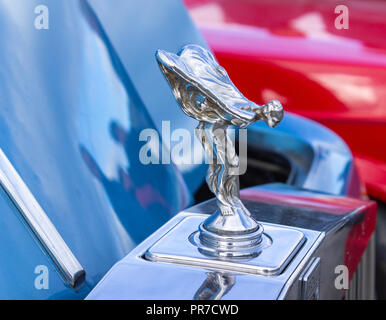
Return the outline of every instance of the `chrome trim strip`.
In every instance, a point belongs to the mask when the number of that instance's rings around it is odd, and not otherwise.
[[[85,271],[65,242],[59,233],[37,201],[29,189],[21,178],[0,147],[0,184],[19,211],[23,218],[27,223],[31,230],[41,243],[48,254],[53,260],[66,282],[73,288],[77,287],[85,281]]]

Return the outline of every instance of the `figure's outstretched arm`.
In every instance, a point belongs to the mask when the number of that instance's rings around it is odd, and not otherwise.
[[[254,120],[254,121],[263,120],[264,118],[264,113],[263,111],[265,107],[266,109],[266,105],[262,105],[254,104],[246,107],[242,107],[241,109],[247,111],[255,113]]]

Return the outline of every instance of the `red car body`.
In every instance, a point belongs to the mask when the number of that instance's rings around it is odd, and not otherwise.
[[[221,65],[225,67],[236,86],[250,99],[258,103],[273,99],[280,99],[286,110],[315,120],[327,126],[340,135],[351,148],[362,179],[366,185],[368,194],[386,202],[386,152],[385,148],[386,134],[386,1],[348,1],[242,0],[185,0],[193,19],[200,28],[209,45],[216,55]],[[344,4],[348,9],[348,29],[336,29],[335,22],[342,12],[335,13],[335,7]]]

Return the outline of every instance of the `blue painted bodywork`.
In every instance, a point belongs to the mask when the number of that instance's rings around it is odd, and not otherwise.
[[[133,1],[79,0],[54,1],[42,0],[2,0],[0,4],[0,85],[0,146],[86,271],[86,284],[77,290],[69,289],[4,192],[0,189],[0,299],[83,299],[113,264],[121,259],[135,246],[179,211],[192,203],[192,195],[203,182],[206,169],[205,165],[184,166],[164,165],[145,166],[138,161],[139,150],[144,144],[137,139],[142,129],[155,128],[160,132],[162,120],[171,120],[171,129],[182,128],[193,130],[197,123],[183,114],[176,102],[154,59],[155,50],[161,48],[175,53],[187,43],[206,44],[189,17],[182,3],[176,0]],[[346,191],[347,173],[352,159],[348,150],[339,139],[320,126],[291,115],[274,133],[257,125],[250,130],[252,137],[262,135],[268,149],[275,145],[285,147],[290,154],[299,153],[298,158],[314,163],[312,169],[302,171],[303,178],[299,180],[306,187],[326,190],[339,194]],[[34,8],[38,5],[45,5],[49,8],[50,22],[48,31],[34,29]],[[36,290],[34,283],[37,276],[34,272],[39,264],[49,268],[49,289]],[[276,144],[275,137],[282,137],[281,144]],[[333,175],[323,175],[327,167]],[[252,143],[262,144],[261,140],[252,139]]]
[[[108,1],[80,1],[76,0],[56,1],[19,1],[7,0],[0,2],[0,57],[0,146],[86,271],[86,286],[77,292],[67,287],[38,243],[34,240],[5,195],[1,194],[0,243],[0,298],[26,298],[31,299],[82,298],[95,285],[114,263],[120,259],[142,240],[190,203],[192,186],[188,189],[179,171],[172,165],[143,166],[139,160],[139,148],[144,144],[138,140],[139,131],[146,128],[156,128],[163,118],[174,120],[174,114],[165,110],[179,110],[154,61],[154,52],[159,46],[173,51],[187,42],[205,44],[179,1],[115,1],[114,6]],[[34,28],[35,6],[44,4],[49,8],[49,30],[38,30]],[[34,281],[37,276],[34,272],[36,265],[46,265],[50,271],[49,290],[35,290]],[[178,125],[185,127],[192,121],[180,115]],[[201,169],[201,176],[196,173],[196,186],[202,183],[205,171]],[[111,30],[113,20],[123,28],[122,32]],[[149,114],[157,106],[161,113]],[[116,40],[116,33],[123,37]]]
[[[333,132],[325,127],[311,120],[293,114],[287,113],[278,127],[273,130],[261,123],[256,123],[251,126],[248,132],[248,144],[258,149],[267,150],[283,155],[290,162],[292,171],[287,183],[302,188],[315,191],[329,193],[335,195],[346,195],[358,197],[361,195],[360,184],[355,180],[357,173],[354,163],[351,151],[341,138]]]

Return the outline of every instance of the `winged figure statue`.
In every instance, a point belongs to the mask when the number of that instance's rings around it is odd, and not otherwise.
[[[256,230],[258,223],[249,217],[249,213],[240,200],[239,187],[239,177],[235,172],[239,165],[239,160],[232,141],[227,132],[228,126],[235,126],[239,128],[244,128],[259,120],[264,120],[270,127],[274,127],[283,119],[283,107],[279,101],[273,100],[264,105],[259,105],[244,97],[232,82],[224,68],[220,66],[210,51],[198,45],[187,45],[177,54],[158,49],[156,55],[157,61],[171,88],[181,108],[185,114],[199,121],[196,133],[206,152],[211,158],[210,165],[207,175],[207,182],[210,190],[216,195],[219,211],[206,221],[205,226],[209,231],[218,232],[220,227],[223,233],[241,232],[247,230]]]

